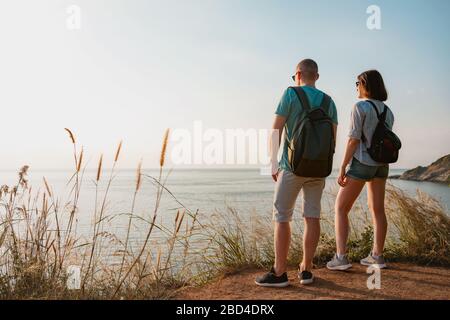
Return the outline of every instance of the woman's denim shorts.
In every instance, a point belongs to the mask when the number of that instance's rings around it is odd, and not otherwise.
[[[369,181],[375,178],[387,179],[389,172],[389,168],[388,164],[383,165],[379,166],[371,166],[363,164],[355,158],[353,158],[349,169],[346,174],[348,177],[359,180]]]

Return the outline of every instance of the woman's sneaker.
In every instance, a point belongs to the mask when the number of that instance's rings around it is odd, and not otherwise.
[[[304,270],[304,271],[298,273],[298,277],[300,281],[300,284],[305,285],[313,283],[314,279],[314,275],[309,271]]]
[[[343,271],[348,269],[352,267],[352,265],[347,258],[345,254],[342,258],[339,258],[337,254],[335,254],[332,260],[327,263],[327,265],[326,265],[329,270],[336,270]]]
[[[274,268],[272,267],[271,271],[261,276],[256,278],[255,283],[260,286],[267,287],[279,287],[277,288],[285,287],[289,286],[289,281],[286,272],[279,276],[276,276]]]
[[[374,266],[381,269],[386,268],[387,266],[385,262],[384,258],[382,255],[377,257],[378,256],[374,256],[371,254],[369,254],[369,256],[361,260],[360,261],[361,264],[365,266]]]

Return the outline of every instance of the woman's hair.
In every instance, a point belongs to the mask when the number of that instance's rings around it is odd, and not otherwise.
[[[362,73],[357,77],[366,94],[369,99],[373,99],[381,101],[386,101],[388,98],[388,94],[382,77],[380,73],[376,70],[369,70]]]

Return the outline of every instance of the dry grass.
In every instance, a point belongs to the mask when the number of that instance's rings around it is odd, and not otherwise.
[[[116,168],[122,148],[122,142],[118,143],[111,169],[105,180],[103,169],[103,154],[99,159],[95,180],[95,199],[91,235],[85,239],[77,233],[78,204],[86,166],[83,162],[84,154],[83,147],[79,153],[74,134],[66,128],[73,146],[74,172],[68,183],[69,194],[67,199],[58,198],[44,176],[42,189],[34,190],[27,180],[28,166],[21,167],[16,185],[0,187],[0,299],[168,299],[180,288],[188,284],[199,284],[226,273],[233,273],[249,267],[267,267],[274,263],[272,225],[270,218],[262,219],[255,215],[240,215],[236,209],[229,208],[224,212],[216,212],[206,221],[199,221],[199,211],[192,211],[181,203],[165,185],[169,173],[163,170],[169,134],[169,130],[165,131],[161,151],[159,176],[155,177],[142,173],[142,162],[137,165],[135,186],[128,213],[115,215],[107,210],[109,191],[116,175]],[[415,198],[408,196],[400,190],[391,187],[388,192],[387,210],[390,223],[386,252],[387,259],[409,261],[424,264],[450,266],[450,220],[443,208],[434,200],[422,194]],[[350,259],[358,259],[369,253],[372,243],[372,229],[367,219],[360,221],[352,221],[352,230],[349,242]],[[325,219],[322,221],[323,233],[315,260],[316,265],[322,265],[334,254],[333,222]],[[155,202],[144,216],[135,213],[135,206],[144,182],[151,182],[155,188]],[[181,207],[174,217],[172,227],[157,222],[161,216],[160,207],[163,193],[172,198]],[[294,226],[289,260],[290,265],[297,265],[302,255],[302,234],[300,226]],[[80,289],[69,290],[67,286],[67,268],[72,265],[79,266],[81,271]],[[121,237],[109,231],[107,222],[114,223],[116,218],[123,215],[127,216],[124,236]],[[136,220],[144,229],[144,237],[137,248],[131,245],[130,240]],[[151,241],[156,231],[164,236],[164,245],[156,245]],[[367,217],[367,211],[352,215]]]
[[[445,211],[439,202],[428,195],[419,191],[416,198],[408,197],[402,190],[392,187],[388,193],[387,201],[389,205],[387,211],[389,219],[396,231],[397,237],[392,241],[393,243],[388,249],[389,257],[393,260],[409,261],[424,264],[429,264],[445,266],[450,266],[450,218]]]
[[[103,177],[103,154],[99,159],[95,182],[95,199],[91,237],[86,239],[79,236],[76,230],[79,197],[84,174],[83,159],[84,151],[78,152],[75,135],[66,128],[73,146],[74,172],[68,183],[69,197],[63,201],[55,196],[45,177],[43,177],[43,190],[33,190],[28,184],[27,175],[28,165],[20,169],[17,185],[11,186],[1,186],[0,191],[0,299],[69,299],[73,298],[92,299],[104,299],[169,298],[174,289],[186,283],[185,270],[178,268],[176,274],[173,270],[174,265],[179,265],[178,259],[186,259],[190,252],[189,239],[195,229],[197,212],[190,216],[184,211],[180,210],[175,219],[175,229],[170,229],[156,223],[162,193],[166,190],[164,185],[166,178],[161,165],[159,177],[151,181],[156,187],[157,198],[150,220],[134,214],[135,203],[141,189],[142,179],[142,170],[140,162],[136,172],[136,184],[128,219],[128,228],[124,239],[108,231],[106,222],[114,221],[115,216],[107,211],[108,195],[116,173],[116,168],[122,148],[122,141],[118,144],[109,176],[105,181]],[[139,219],[147,228],[145,240],[135,254],[132,250],[129,241],[133,219]],[[76,290],[68,290],[67,285],[68,276],[67,270],[70,265],[81,266],[81,287]],[[167,239],[167,248],[155,247],[149,241],[155,229],[164,234]],[[164,165],[165,152],[168,140],[168,131],[165,132],[160,164]],[[182,243],[184,257],[174,256],[173,252],[179,248],[178,243]],[[102,193],[100,184],[107,185]]]
[[[390,226],[386,243],[385,254],[388,261],[401,261],[420,264],[450,267],[450,218],[439,203],[429,196],[419,192],[415,198],[392,186],[388,187],[387,194],[387,205],[386,209]],[[254,218],[244,222],[239,212],[229,207],[227,212],[214,215],[209,228],[210,232],[209,237],[213,245],[206,256],[208,263],[214,270],[212,274],[218,275],[234,273],[249,268],[261,267],[268,268],[274,263],[273,245],[273,232],[271,218]],[[373,229],[367,213],[363,206],[356,206],[350,215],[351,230],[348,245],[348,255],[350,260],[357,261],[367,256],[371,252],[373,241]],[[322,234],[314,260],[315,266],[323,266],[335,254],[334,223],[325,218],[322,222]],[[287,263],[294,268],[300,263],[302,256],[302,228],[295,224],[292,228],[292,240]]]

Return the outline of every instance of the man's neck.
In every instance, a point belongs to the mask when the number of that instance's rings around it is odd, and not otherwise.
[[[315,87],[315,82],[305,82],[301,81],[300,84],[300,86],[307,86],[315,88],[316,86]]]

